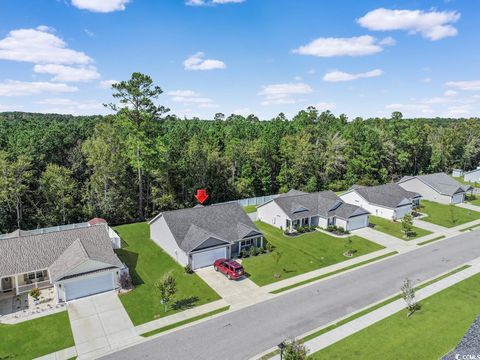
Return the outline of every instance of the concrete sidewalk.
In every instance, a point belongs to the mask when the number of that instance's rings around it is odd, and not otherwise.
[[[360,317],[306,342],[305,344],[309,351],[310,355],[325,348],[355,333],[396,313],[405,309],[405,303],[403,299],[399,299],[388,304],[363,316]],[[416,291],[416,299],[420,301],[452,286],[474,275],[480,273],[480,258],[469,263],[471,267],[436,282],[420,290]],[[302,338],[321,329],[316,329],[297,338]],[[280,360],[280,356],[278,354],[270,359]],[[331,324],[337,323],[340,319],[338,319]],[[352,313],[345,318],[351,317]],[[262,356],[261,355],[254,358],[256,359]],[[332,324],[321,327],[324,328]],[[273,351],[274,349],[268,350]]]
[[[389,249],[394,250],[400,252],[408,251],[414,244],[409,241],[403,240],[385,233],[376,230],[369,227],[365,227],[354,231],[353,234],[357,235],[383,246]]]
[[[446,231],[450,229],[449,228],[441,226],[425,221],[418,219],[414,219],[413,221],[413,225],[420,228],[427,230],[433,233],[441,233]]]
[[[386,248],[378,251],[347,260],[325,267],[306,273],[295,276],[287,279],[263,286],[262,289],[267,292],[270,292],[314,278],[323,275],[340,270],[347,267],[384,255],[393,251],[390,249]],[[353,269],[354,270],[361,268],[361,266]],[[371,264],[371,263],[364,265],[366,266]]]
[[[458,207],[460,207],[471,210],[475,211],[480,212],[480,206],[478,206],[468,203],[460,203],[462,204],[457,204]]]

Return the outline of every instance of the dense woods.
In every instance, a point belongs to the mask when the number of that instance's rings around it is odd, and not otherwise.
[[[113,91],[116,104],[109,105],[117,114],[106,116],[78,116],[13,112],[0,114],[0,234],[20,227],[26,229],[83,221],[94,216],[104,217],[114,224],[148,218],[160,211],[194,205],[195,190],[204,186],[210,194],[209,203],[282,192],[294,188],[306,191],[327,189],[342,190],[355,183],[370,185],[394,181],[404,175],[449,170],[455,167],[467,169],[475,168],[480,160],[480,119],[402,119],[401,113],[393,113],[391,119],[347,119],[345,115],[336,116],[327,111],[320,113],[314,108],[303,110],[289,120],[282,113],[270,120],[261,120],[253,115],[248,116],[215,114],[215,120],[180,119],[161,106],[161,89],[155,86],[148,76],[133,74],[131,79],[115,85]]]

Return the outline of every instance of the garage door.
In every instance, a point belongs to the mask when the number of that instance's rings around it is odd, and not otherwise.
[[[102,275],[85,279],[80,278],[76,281],[65,283],[65,296],[67,301],[103,292],[109,291],[114,289],[112,277],[112,273],[108,273],[103,275]]]
[[[195,269],[209,266],[213,266],[214,261],[220,258],[226,258],[226,252],[227,248],[226,247],[220,248],[202,252],[198,253],[192,255],[192,268]]]
[[[350,231],[362,228],[367,226],[368,221],[368,217],[366,215],[364,216],[359,216],[351,218],[348,221],[348,230]]]
[[[464,200],[464,194],[462,193],[458,194],[456,194],[452,196],[452,203],[455,204],[462,203]]]

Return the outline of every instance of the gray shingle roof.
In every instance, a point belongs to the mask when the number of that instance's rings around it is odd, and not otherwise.
[[[77,256],[82,260],[84,256],[80,251],[78,244],[73,246],[71,245],[80,239],[82,247],[89,258],[115,266],[120,267],[124,266],[113,251],[107,228],[104,224],[88,227],[33,235],[29,235],[0,239],[0,252],[1,256],[0,267],[0,276],[5,276],[18,274],[50,268],[58,275],[62,266],[68,266],[74,264],[78,261]],[[54,265],[58,259],[58,263]]]
[[[256,227],[250,218],[237,203],[227,203],[225,204],[218,204],[202,207],[198,207],[164,212],[160,214],[149,223],[153,223],[158,217],[163,216],[179,247],[186,252],[190,252],[209,239],[215,239],[220,242],[232,243],[248,236],[261,235],[261,233]]]
[[[297,192],[287,193],[280,197],[278,197],[273,200],[287,215],[292,220],[314,216],[321,216],[325,218],[329,216],[336,216],[345,219],[363,214],[368,214],[368,211],[357,206],[344,203],[333,191],[321,191],[323,192],[307,193],[303,193],[297,194]]]
[[[413,178],[417,178],[434,189],[441,194],[449,196],[452,196],[457,193],[465,191],[461,184],[457,181],[448,175],[444,173],[435,173],[431,174],[412,176],[406,176],[402,178],[399,182],[400,183],[404,182]]]
[[[412,199],[421,197],[421,195],[417,193],[408,191],[404,189],[396,183],[392,183],[376,186],[358,186],[352,187],[352,190],[356,192],[363,198],[370,203],[373,204],[384,206],[391,208],[395,208],[402,202],[406,199],[411,202]]]

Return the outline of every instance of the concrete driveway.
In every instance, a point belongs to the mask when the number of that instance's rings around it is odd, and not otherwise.
[[[135,342],[141,339],[138,335],[129,317],[115,292],[109,292],[68,302],[67,308],[69,316],[77,353],[79,359],[86,359],[96,357],[107,351],[110,351]]]
[[[195,272],[212,288],[233,308],[237,308],[249,305],[271,298],[273,296],[268,293],[246,277],[236,280],[228,280],[225,275],[214,270],[213,266],[199,269]]]

